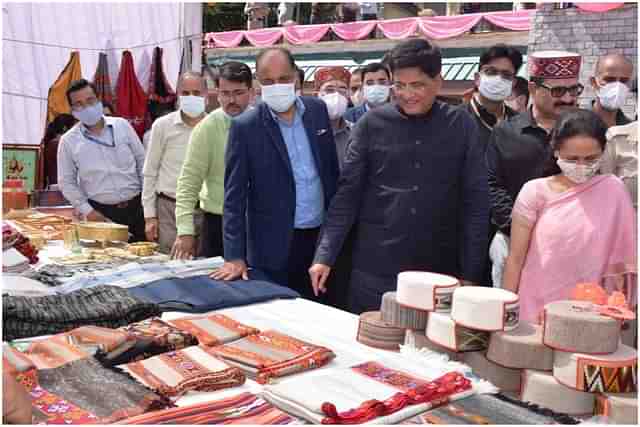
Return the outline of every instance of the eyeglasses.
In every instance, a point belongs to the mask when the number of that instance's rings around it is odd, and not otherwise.
[[[571,96],[575,97],[580,96],[584,89],[583,85],[578,83],[577,85],[572,86],[568,87],[564,86],[551,87],[546,85],[542,83],[537,83],[537,86],[544,88],[550,91],[551,96],[555,98],[560,98],[564,96],[568,92]]]
[[[93,97],[82,103],[78,102],[71,104],[71,109],[74,111],[79,111],[85,108],[94,106],[100,101],[95,97]]]
[[[509,81],[513,81],[515,78],[515,74],[511,72],[503,70],[500,70],[496,68],[489,66],[480,70],[481,73],[491,77],[499,75],[504,79]]]
[[[407,84],[402,83],[398,82],[394,82],[393,87],[394,91],[399,92],[406,91],[414,93],[421,93],[427,88],[427,84],[423,82],[414,82]]]

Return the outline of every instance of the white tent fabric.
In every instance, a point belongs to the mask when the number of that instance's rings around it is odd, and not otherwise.
[[[73,50],[79,50],[83,77],[90,80],[94,75],[100,51],[108,53],[111,82],[114,90],[123,50],[131,50],[136,64],[142,61],[145,51],[150,58],[155,45],[163,48],[164,69],[170,83],[175,89],[185,37],[192,39],[193,70],[200,71],[201,57],[202,5],[198,3],[53,3],[6,3],[2,4],[3,20],[3,82],[2,86],[3,144],[39,144],[44,133],[48,89],[62,71]]]

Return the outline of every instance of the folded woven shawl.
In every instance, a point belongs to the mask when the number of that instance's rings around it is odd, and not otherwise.
[[[120,421],[118,424],[188,424],[192,425],[197,424],[269,425],[302,424],[302,421],[287,414],[269,403],[260,397],[249,393],[243,393],[236,396],[210,402],[152,412]]]
[[[125,289],[108,286],[100,286],[90,289],[83,289],[64,295],[37,297],[3,296],[3,340],[7,341],[20,338],[54,334],[68,331],[81,326],[91,325],[109,328],[116,328],[151,317],[159,315],[161,311],[156,304],[144,301],[131,294]]]
[[[31,370],[18,374],[16,378],[31,395],[36,423],[57,424],[108,424],[122,419],[173,406],[169,400],[141,385],[126,374],[102,367],[95,359],[90,358],[75,361],[53,369]]]
[[[140,361],[118,366],[142,383],[166,396],[177,396],[189,391],[213,391],[230,387],[241,385],[245,382],[245,376],[240,369],[230,366],[215,358],[210,347],[193,346],[182,350],[170,352]]]
[[[196,337],[201,345],[212,346],[223,344],[240,339],[246,336],[259,333],[258,329],[240,323],[222,314],[216,314],[212,315],[191,316],[169,321],[170,324],[183,331],[186,331]]]
[[[262,384],[267,383],[271,378],[283,376],[320,367],[331,361],[336,356],[330,349],[308,343],[274,331],[266,331],[258,334],[250,335],[242,339],[222,346],[212,347],[212,352],[231,365],[239,367],[251,378]]]
[[[163,311],[176,311],[194,313],[203,313],[224,308],[240,306],[282,298],[297,298],[299,294],[288,288],[267,281],[255,280],[217,281],[205,275],[186,278],[165,279],[134,287],[128,289],[132,294],[145,300],[159,305]]]

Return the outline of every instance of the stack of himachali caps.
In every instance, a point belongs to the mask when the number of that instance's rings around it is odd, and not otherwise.
[[[381,311],[361,314],[358,340],[366,345],[395,350],[403,343],[401,336],[405,334],[404,344],[420,349],[425,348],[447,354],[450,358],[468,364],[477,376],[490,381],[504,392],[518,395],[521,400],[567,414],[577,416],[606,415],[609,423],[637,424],[637,350],[620,343],[621,320],[603,315],[597,305],[583,301],[560,301],[548,304],[543,312],[541,325],[519,321],[519,299],[517,294],[502,289],[481,287],[461,287],[457,279],[449,276],[425,272],[403,272],[398,275],[397,292],[388,292],[383,296]]]

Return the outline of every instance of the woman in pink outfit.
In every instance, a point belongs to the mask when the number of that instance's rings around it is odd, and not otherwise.
[[[585,110],[576,110],[565,114],[559,118],[551,136],[556,160],[555,175],[530,181],[524,185],[515,203],[512,218],[510,253],[505,266],[503,288],[520,294],[520,316],[523,321],[538,322],[540,313],[546,303],[570,298],[575,285],[582,282],[599,282],[610,293],[616,290],[623,291],[631,308],[636,306],[637,268],[637,234],[635,214],[631,200],[621,180],[612,175],[597,175],[606,142],[606,125],[595,113]]]

